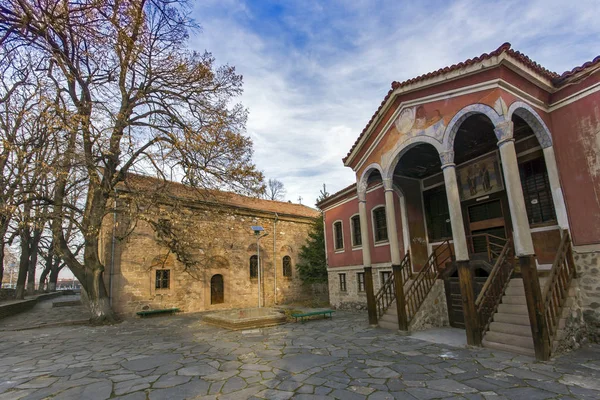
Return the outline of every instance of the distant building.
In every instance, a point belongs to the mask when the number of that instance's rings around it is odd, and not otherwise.
[[[120,241],[119,235],[131,226],[125,215],[107,216],[103,227],[102,244],[106,286],[112,296],[112,305],[116,312],[125,315],[132,315],[141,310],[178,307],[185,312],[189,312],[258,306],[259,273],[258,258],[261,266],[261,305],[268,306],[309,299],[314,295],[310,287],[304,287],[295,269],[300,248],[305,243],[312,222],[319,214],[316,210],[299,204],[258,199],[225,192],[201,192],[191,187],[177,183],[160,181],[149,177],[133,176],[127,182],[139,189],[151,192],[159,187],[166,195],[141,216],[130,234]],[[257,239],[250,226],[262,226],[267,235],[260,239],[260,255],[257,254]],[[131,192],[120,188],[118,201],[124,204],[131,200]]]
[[[515,254],[518,259],[516,272],[512,274],[511,285],[517,285],[521,266],[525,290],[516,301],[524,301],[525,297],[547,307],[558,307],[542,300],[546,286],[535,283],[535,276],[547,276],[556,259],[558,269],[571,264],[568,243],[560,247],[566,232],[570,234],[579,282],[580,298],[574,302],[583,306],[574,315],[582,315],[591,339],[600,340],[600,199],[597,194],[600,187],[600,57],[561,75],[551,72],[505,44],[493,52],[402,82],[393,82],[391,89],[344,159],[344,164],[356,173],[357,182],[319,202],[324,214],[331,304],[339,307],[360,308],[372,307],[371,318],[383,325],[386,319],[381,310],[397,306],[387,304],[384,293],[380,303],[369,305],[368,297],[371,275],[375,294],[391,276],[393,265],[401,265],[406,254],[410,253],[404,281],[407,291],[420,270],[429,271],[424,284],[406,295],[406,303],[415,300],[421,314],[417,316],[412,304],[406,306],[409,324],[421,322],[421,326],[450,325],[466,328],[469,341],[487,324],[471,312],[475,299],[470,287],[478,294],[497,260],[498,252],[511,240],[507,248],[511,256],[498,266],[509,268]],[[535,342],[536,352],[551,339],[534,336],[534,340],[484,332],[488,344],[502,339],[509,345],[528,347]],[[519,321],[541,321],[538,311],[522,303],[525,314]],[[547,316],[549,331],[556,328]],[[497,305],[504,291],[492,303]],[[469,324],[480,328],[470,330]]]

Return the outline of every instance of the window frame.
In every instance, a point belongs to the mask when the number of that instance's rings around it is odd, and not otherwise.
[[[339,288],[340,292],[347,292],[347,286],[346,277],[346,273],[340,273],[338,274],[339,284]]]
[[[335,220],[332,225],[333,239],[333,243],[334,251],[337,252],[343,252],[345,243],[344,242],[343,225],[343,221],[341,220]],[[341,241],[341,247],[338,247],[337,239],[338,231],[338,230],[335,225],[339,223],[340,228],[341,229],[339,229]]]
[[[161,268],[157,269],[155,269],[155,290],[167,290],[171,289],[171,269]],[[163,285],[166,280],[166,287],[164,286]]]
[[[552,195],[552,189],[549,180],[547,167],[542,153],[540,156],[530,156],[518,161],[518,168],[520,181],[529,225],[533,227],[538,226],[552,225],[557,223],[556,209]],[[543,171],[542,177],[543,188],[539,190],[531,191],[524,181],[524,176],[527,172],[525,170],[529,165],[531,170],[534,162],[539,163]],[[548,200],[550,214],[551,218],[544,220],[544,211],[540,202],[540,193],[543,193]],[[532,212],[535,207],[542,220],[533,222],[532,217],[535,216]],[[540,182],[538,182],[534,173],[532,173],[529,178],[533,177],[535,186],[538,186]],[[537,203],[531,203],[534,199]]]
[[[365,276],[365,272],[357,272],[357,289],[358,293],[365,293],[366,291]],[[362,290],[361,288],[362,285]]]
[[[360,224],[360,216],[358,213],[351,216],[350,219],[351,237],[351,241],[353,249],[363,248],[362,247],[362,235],[361,237],[362,231],[362,227]],[[358,234],[359,232],[358,238],[356,235],[355,229],[356,231],[356,229],[355,218],[358,222]],[[361,242],[357,244],[356,243],[357,239]]]
[[[372,224],[373,240],[374,244],[383,244],[389,242],[389,234],[387,224],[386,206],[383,203],[372,208],[371,211]],[[383,220],[385,224],[385,239],[381,239],[377,240],[377,236],[378,228],[377,220],[375,214],[377,212],[383,208],[383,216],[384,216]]]
[[[293,276],[292,260],[290,256],[289,255],[285,255],[282,259],[282,275],[284,278],[291,279]],[[288,264],[289,270],[289,274],[286,274],[286,259],[289,260],[289,266]]]
[[[252,280],[257,280],[258,278],[258,272],[259,262],[258,257],[255,253],[255,255],[251,255],[249,259],[249,278]],[[253,271],[253,266],[256,270],[255,276],[254,277],[252,273]],[[254,267],[253,264],[253,260],[256,260],[256,264]]]

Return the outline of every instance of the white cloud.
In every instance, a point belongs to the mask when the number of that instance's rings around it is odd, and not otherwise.
[[[597,1],[562,2],[545,0],[525,2],[516,0],[500,2],[466,0],[453,2],[397,2],[347,1],[257,2],[228,0],[203,2],[196,5],[195,16],[204,29],[190,39],[193,48],[212,51],[219,63],[233,64],[244,77],[245,92],[241,101],[249,108],[248,133],[254,140],[256,165],[270,178],[277,178],[285,183],[288,199],[294,201],[301,195],[304,204],[312,205],[324,182],[332,193],[353,182],[355,176],[341,161],[383,99],[393,80],[401,81],[493,50],[506,41],[544,66],[560,73],[599,55],[600,23]]]

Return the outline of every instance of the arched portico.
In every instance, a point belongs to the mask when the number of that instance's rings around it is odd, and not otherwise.
[[[505,122],[504,118],[500,115],[491,107],[485,104],[478,103],[476,104],[468,105],[455,114],[447,126],[444,133],[443,148],[443,152],[454,151],[454,143],[458,130],[465,120],[473,115],[480,114],[486,115],[495,127],[499,127]]]

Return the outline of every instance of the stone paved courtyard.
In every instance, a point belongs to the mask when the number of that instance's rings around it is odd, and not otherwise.
[[[200,315],[185,315],[126,321],[118,325],[98,327],[72,326],[0,332],[0,399],[152,399],[285,399],[289,398],[304,399],[432,399],[436,398],[497,399],[534,399],[600,398],[600,346],[590,346],[547,363],[535,363],[532,359],[484,349],[468,349],[436,344],[368,327],[365,315],[338,311],[332,320],[312,320],[304,324],[296,323],[260,330],[232,332],[202,324]]]

